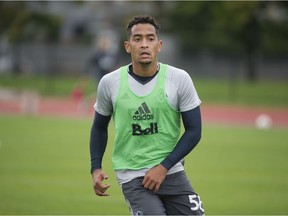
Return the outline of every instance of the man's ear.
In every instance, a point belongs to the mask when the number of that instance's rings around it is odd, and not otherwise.
[[[160,52],[162,48],[163,45],[163,41],[161,40],[159,40],[158,47],[158,52]]]
[[[127,53],[128,53],[132,52],[130,50],[130,45],[128,41],[125,41],[124,44],[125,49]]]

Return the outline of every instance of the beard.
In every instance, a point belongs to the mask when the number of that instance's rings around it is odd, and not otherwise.
[[[141,60],[138,62],[142,65],[148,65],[152,63],[152,60]]]

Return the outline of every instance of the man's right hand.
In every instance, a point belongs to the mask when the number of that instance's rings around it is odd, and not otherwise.
[[[108,196],[110,195],[106,193],[106,190],[111,186],[108,184],[103,184],[102,182],[107,179],[108,179],[108,176],[100,169],[96,169],[92,174],[93,181],[93,185],[94,189],[96,195],[101,196]]]

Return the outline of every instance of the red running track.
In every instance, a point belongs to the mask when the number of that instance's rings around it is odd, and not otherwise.
[[[0,101],[0,114],[6,114],[25,115],[25,114],[42,116],[83,117],[93,118],[93,102],[82,102],[65,98],[42,98],[33,101],[29,101],[24,102],[20,100]],[[201,104],[201,110],[203,123],[228,124],[233,124],[254,125],[257,117],[261,114],[265,114],[269,116],[273,122],[273,126],[280,127],[288,127],[288,108],[260,107],[254,107],[236,106]]]

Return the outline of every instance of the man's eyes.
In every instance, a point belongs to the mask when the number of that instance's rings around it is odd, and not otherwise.
[[[134,37],[134,40],[135,42],[139,42],[143,39],[140,37]],[[155,37],[149,37],[146,39],[150,42],[154,41],[155,39]]]

